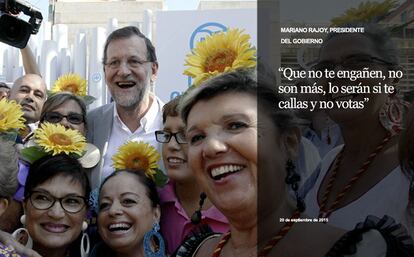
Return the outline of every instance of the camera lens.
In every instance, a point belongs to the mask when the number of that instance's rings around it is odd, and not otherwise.
[[[15,40],[19,39],[21,30],[15,26],[13,25],[12,25],[8,28],[6,28],[4,32],[7,37],[8,40]]]
[[[28,41],[31,34],[31,25],[26,22],[22,20],[7,14],[0,15],[0,41],[13,46],[20,48],[24,48]]]

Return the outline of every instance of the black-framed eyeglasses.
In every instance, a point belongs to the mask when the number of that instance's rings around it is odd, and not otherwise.
[[[85,120],[83,115],[82,114],[70,112],[68,115],[62,115],[61,113],[57,112],[46,112],[44,116],[44,120],[51,123],[57,123],[61,122],[63,118],[67,118],[65,119],[72,124],[78,125],[83,123],[84,121]]]
[[[77,213],[81,211],[86,205],[86,198],[81,196],[73,195],[69,195],[61,198],[57,198],[53,196],[46,192],[40,191],[33,191],[30,195],[30,201],[32,205],[35,209],[42,210],[47,210],[54,206],[55,202],[58,201],[63,209],[64,210],[69,213]]]
[[[314,70],[324,71],[325,70],[335,70],[336,67],[340,66],[344,69],[351,70],[359,70],[364,68],[375,63],[380,64],[384,64],[388,66],[394,66],[394,64],[385,60],[381,59],[381,58],[368,55],[353,55],[347,57],[339,62],[326,61],[322,61],[315,64],[313,67]]]
[[[172,137],[175,137],[177,143],[182,144],[187,144],[186,136],[185,136],[184,132],[178,131],[180,132],[172,133],[160,130],[158,131],[156,131],[155,134],[157,142],[162,143],[169,143]]]
[[[138,68],[142,66],[146,63],[152,62],[153,61],[145,60],[140,60],[133,58],[129,59],[126,62],[127,67],[132,69],[133,68]],[[115,59],[105,63],[105,66],[109,67],[110,69],[114,69],[114,70],[119,68],[123,62],[123,61],[116,59]]]

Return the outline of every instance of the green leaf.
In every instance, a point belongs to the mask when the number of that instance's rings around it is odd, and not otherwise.
[[[155,182],[156,186],[161,187],[162,187],[167,183],[169,179],[168,176],[165,175],[160,169],[156,169],[156,173],[154,175]]]
[[[17,131],[10,131],[8,132],[4,132],[0,133],[0,138],[5,141],[8,141],[15,142],[18,135]]]
[[[47,95],[47,97],[49,97],[53,95],[54,93],[50,90],[48,89],[46,93]]]
[[[86,105],[92,104],[96,99],[95,97],[88,95],[82,97]]]
[[[30,163],[32,163],[41,158],[47,155],[49,155],[43,151],[38,147],[37,146],[33,146],[31,147],[23,148],[20,152],[20,157],[21,155],[22,159]]]

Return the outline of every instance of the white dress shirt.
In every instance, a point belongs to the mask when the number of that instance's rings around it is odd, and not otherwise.
[[[155,96],[152,96],[153,98],[152,104],[146,114],[141,119],[139,128],[135,131],[132,132],[119,117],[116,105],[114,105],[114,121],[112,125],[112,129],[107,149],[105,149],[103,161],[103,170],[101,180],[102,181],[108,176],[114,172],[112,157],[117,151],[119,147],[128,141],[143,141],[150,144],[155,147],[161,156],[161,144],[156,141],[155,136],[155,131],[163,129],[162,116],[162,110],[163,102]],[[161,170],[164,170],[162,164],[162,159],[159,163]]]

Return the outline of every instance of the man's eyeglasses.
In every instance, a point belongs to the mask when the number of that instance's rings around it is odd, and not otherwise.
[[[86,199],[83,196],[69,195],[62,198],[57,198],[53,196],[48,193],[40,191],[33,191],[30,195],[30,201],[33,207],[39,210],[47,210],[54,206],[55,202],[58,201],[64,210],[69,213],[77,213],[85,207],[86,203]]]
[[[131,69],[138,68],[142,66],[146,63],[151,62],[152,61],[144,60],[140,60],[132,58],[133,59],[128,59],[126,62],[127,67]],[[116,60],[112,60],[104,64],[111,69],[115,69],[114,70],[119,68],[123,62],[123,61],[114,59]]]
[[[81,114],[72,112],[67,115],[63,115],[57,112],[46,112],[44,116],[44,120],[51,123],[57,123],[61,122],[63,118],[67,118],[65,119],[72,124],[78,125],[83,123],[84,121],[84,116]]]
[[[187,144],[186,137],[184,133],[182,132],[172,133],[160,130],[155,132],[156,140],[160,143],[169,143],[172,137],[175,137],[177,143],[182,144]]]
[[[319,62],[315,65],[313,66],[314,70],[324,71],[325,70],[335,70],[336,67],[340,66],[344,69],[349,70],[359,70],[369,66],[375,63],[380,64],[384,64],[389,66],[393,66],[393,63],[389,62],[377,57],[375,57],[368,55],[354,55],[348,57],[344,59],[339,62],[323,61]]]

